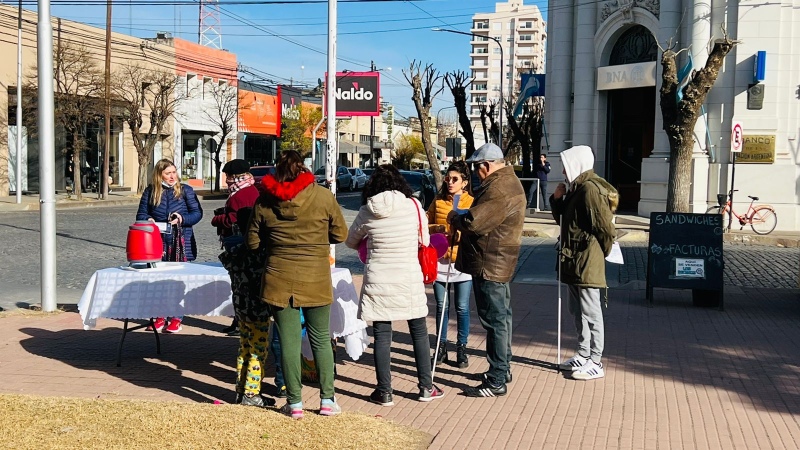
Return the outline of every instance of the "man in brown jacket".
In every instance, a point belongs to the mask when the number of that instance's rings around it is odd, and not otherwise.
[[[510,362],[511,358],[512,312],[510,304],[510,283],[515,271],[520,249],[526,199],[524,190],[512,167],[506,166],[502,150],[495,144],[487,143],[479,148],[467,161],[473,164],[473,170],[481,181],[481,185],[475,191],[475,200],[467,212],[461,216],[454,211],[449,215],[449,221],[454,228],[462,232],[460,247],[456,262],[456,269],[472,275],[476,304],[480,322],[487,332],[487,358],[490,368],[484,375],[479,386],[465,390],[465,395],[472,397],[493,397],[505,395],[507,391],[506,383],[511,381]]]

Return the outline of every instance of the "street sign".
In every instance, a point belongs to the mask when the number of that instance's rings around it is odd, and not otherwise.
[[[732,122],[731,141],[731,151],[737,153],[742,151],[744,141],[743,132],[743,127],[741,122]]]

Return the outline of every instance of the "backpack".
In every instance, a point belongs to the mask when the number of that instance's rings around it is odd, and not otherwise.
[[[605,197],[607,203],[612,215],[615,214],[619,204],[619,193],[608,181],[601,177],[597,176],[586,179],[588,180],[585,181],[590,182],[596,186],[600,192],[601,197]]]

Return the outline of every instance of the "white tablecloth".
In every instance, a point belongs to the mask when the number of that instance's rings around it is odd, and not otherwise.
[[[96,326],[96,319],[101,317],[117,319],[147,319],[154,317],[193,315],[220,316],[232,316],[234,312],[232,304],[230,278],[227,271],[219,264],[160,262],[157,268],[134,270],[119,267],[104,269],[95,272],[90,279],[78,304],[78,308],[84,323],[84,329],[90,329]]]
[[[123,267],[103,269],[95,272],[90,279],[78,304],[79,311],[86,330],[95,328],[97,318],[130,319],[147,319],[154,317],[193,315],[218,316],[233,316],[230,279],[226,270],[220,264],[162,262],[154,269],[129,270]],[[349,269],[335,268],[331,272],[334,291],[334,300],[331,310],[330,329],[332,338],[345,337],[346,354],[357,360],[368,346],[367,323],[357,318],[359,297],[355,290]]]

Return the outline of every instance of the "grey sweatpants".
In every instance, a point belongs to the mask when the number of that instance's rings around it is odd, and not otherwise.
[[[577,353],[584,358],[589,358],[596,363],[600,363],[604,346],[604,326],[602,306],[600,298],[600,288],[585,288],[569,285],[569,312],[573,315],[578,338],[578,344]]]

